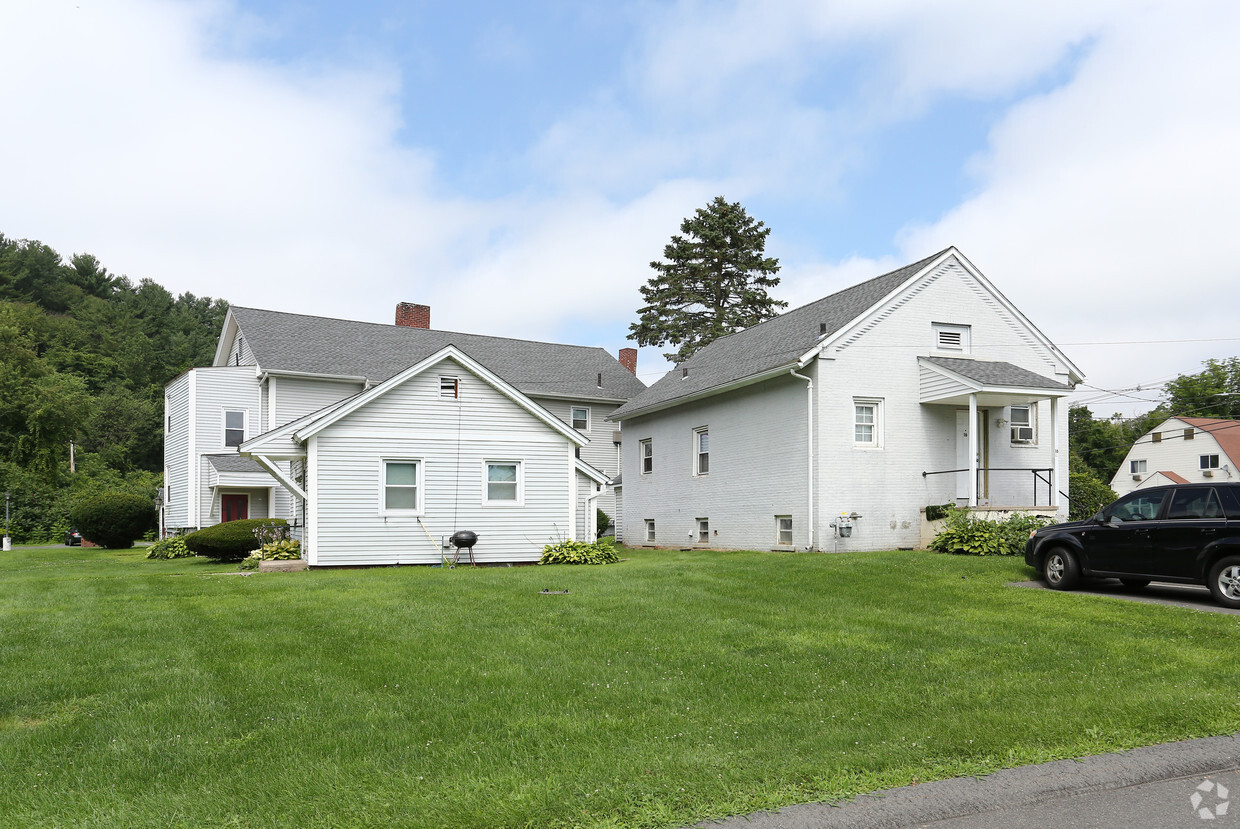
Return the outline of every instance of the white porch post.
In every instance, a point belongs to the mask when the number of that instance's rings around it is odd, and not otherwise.
[[[1051,499],[1051,504],[1058,512],[1060,505],[1059,469],[1060,459],[1060,435],[1059,398],[1050,398],[1050,410],[1052,425],[1051,439],[1052,457],[1052,467],[1050,475]]]
[[[977,413],[977,393],[971,393],[969,397],[969,420],[968,425],[969,447],[968,507],[977,507],[978,493],[978,466],[979,444]]]

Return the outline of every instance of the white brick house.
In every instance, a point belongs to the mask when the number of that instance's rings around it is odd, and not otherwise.
[[[954,247],[712,343],[610,415],[623,424],[623,534],[628,544],[768,549],[867,550],[918,546],[924,506],[952,501],[966,506],[1067,513],[1067,410],[1060,402],[1083,377],[1080,371]]]

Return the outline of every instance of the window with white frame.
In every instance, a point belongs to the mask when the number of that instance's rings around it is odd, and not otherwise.
[[[875,399],[854,399],[854,445],[858,447],[871,448],[881,448],[881,430],[882,426],[881,417],[881,400]]]
[[[460,391],[460,382],[459,378],[452,376],[442,376],[439,378],[440,386],[440,396],[443,398],[458,399]]]
[[[413,459],[384,459],[382,463],[382,491],[381,514],[415,514],[421,512],[421,462]]]
[[[1203,470],[1214,469],[1219,469],[1219,454],[1209,454],[1199,456],[1199,468]]]
[[[709,427],[698,427],[693,430],[693,452],[694,456],[693,475],[698,476],[704,476],[709,474]]]
[[[652,473],[653,467],[653,460],[652,439],[644,439],[639,441],[639,447],[640,469],[641,474],[648,474]]]
[[[655,519],[645,519],[646,537],[646,543],[655,543],[656,539]]]
[[[968,353],[970,349],[970,326],[944,323],[932,323],[934,342],[934,347],[939,350]]]
[[[225,410],[224,415],[224,446],[229,447],[238,447],[245,439],[246,411]]]
[[[709,520],[706,518],[697,518],[697,539],[698,543],[709,543],[710,539]]]
[[[1140,460],[1130,460],[1130,472],[1133,474],[1144,474],[1147,470],[1147,462],[1144,458]]]
[[[1012,445],[1031,445],[1036,443],[1036,403],[1026,405],[1011,405],[1010,410],[1010,419],[1011,441]]]
[[[571,424],[573,428],[584,433],[589,430],[589,417],[590,411],[588,407],[571,407]]]
[[[791,516],[776,516],[776,532],[777,536],[776,541],[777,546],[793,546],[793,528]]]
[[[523,496],[522,487],[522,463],[518,461],[486,461],[485,466],[485,482],[484,503],[494,505],[519,505]]]

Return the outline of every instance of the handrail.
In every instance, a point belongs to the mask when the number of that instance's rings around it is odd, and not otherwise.
[[[1048,503],[1053,493],[1050,476],[1054,471],[1053,467],[1030,468],[1026,467],[978,467],[976,471],[978,480],[978,492],[981,488],[981,477],[983,473],[1003,471],[1028,472],[1033,474],[1033,500],[1036,504],[1038,496],[1039,482],[1047,484],[1048,490]],[[921,475],[925,478],[931,475],[950,474],[971,471],[967,468],[962,469],[956,469],[933,471],[923,471]],[[1046,478],[1041,474],[1046,472]]]

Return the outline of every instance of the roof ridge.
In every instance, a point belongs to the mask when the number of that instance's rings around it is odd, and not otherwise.
[[[509,337],[433,328],[420,328],[368,321],[282,311],[234,305],[229,308],[283,316],[299,317],[312,320],[324,320],[336,323],[373,326],[385,329],[415,331],[430,331],[438,334],[457,335],[500,341],[526,343],[567,348],[602,351],[610,356],[610,352],[603,346],[591,346],[514,337]]]

